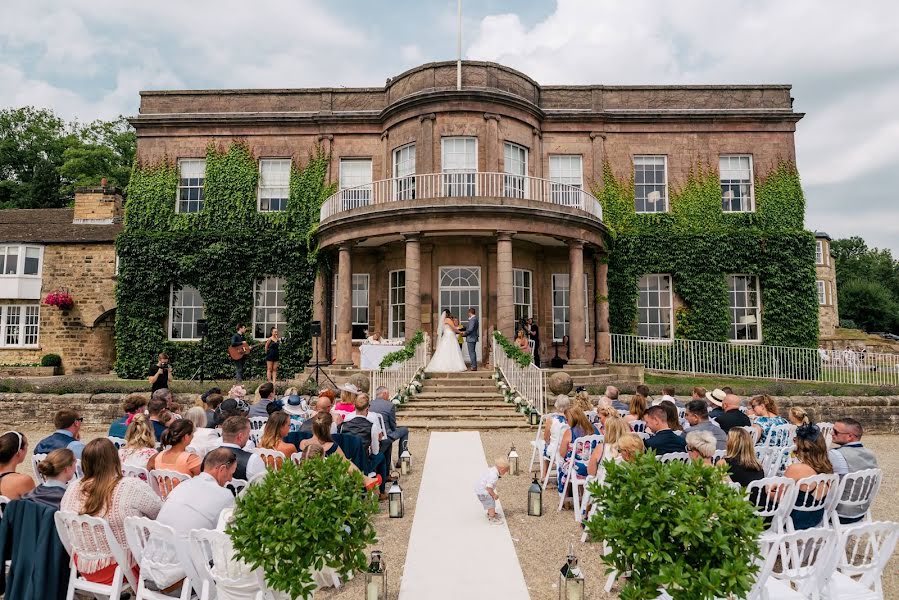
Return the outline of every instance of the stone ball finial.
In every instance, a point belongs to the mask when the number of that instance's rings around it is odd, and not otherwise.
[[[358,373],[353,375],[348,379],[348,383],[355,385],[358,389],[365,393],[369,393],[370,387],[370,382],[369,377],[361,373]]]
[[[573,382],[571,377],[568,373],[558,372],[550,376],[549,381],[549,387],[551,392],[556,395],[561,394],[566,395],[570,393],[573,388]]]

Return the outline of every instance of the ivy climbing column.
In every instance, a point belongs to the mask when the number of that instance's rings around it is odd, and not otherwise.
[[[597,255],[595,259],[595,288],[596,292],[595,305],[597,337],[595,341],[598,349],[596,353],[596,363],[610,362],[611,345],[609,315],[608,288],[608,262],[605,257]]]
[[[500,332],[509,339],[514,339],[515,329],[514,316],[512,236],[515,232],[505,231],[497,231],[497,326]]]
[[[569,246],[569,365],[583,365],[587,364],[585,357],[585,339],[584,335],[586,326],[585,319],[585,287],[583,252],[584,244],[583,240],[571,240]]]
[[[351,260],[352,248],[350,242],[339,245],[338,254],[338,283],[336,292],[336,356],[335,365],[344,366],[352,366],[352,264]]]
[[[314,284],[312,306],[313,320],[321,322],[321,336],[313,342],[316,344],[313,362],[316,358],[319,364],[328,364],[328,347],[330,338],[329,333],[331,330],[326,318],[327,294],[327,288],[324,271],[323,269],[319,268],[316,275]]]
[[[417,330],[421,328],[421,262],[420,235],[416,233],[403,234],[405,241],[405,290],[404,294],[405,314],[405,340],[411,340]]]

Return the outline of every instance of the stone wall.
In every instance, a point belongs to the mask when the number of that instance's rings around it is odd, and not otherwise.
[[[821,243],[823,247],[823,264],[816,264],[816,280],[824,281],[825,293],[825,304],[819,304],[819,336],[828,337],[835,335],[835,330],[839,325],[839,321],[837,297],[837,285],[834,259],[830,252],[830,239],[818,237],[816,241]]]

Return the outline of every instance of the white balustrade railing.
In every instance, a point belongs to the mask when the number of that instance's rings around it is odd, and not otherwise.
[[[492,354],[494,361],[494,365],[502,374],[505,379],[524,399],[528,406],[542,415],[546,413],[546,382],[545,371],[531,363],[527,367],[523,367],[516,361],[507,355],[505,351],[495,338],[492,338]]]
[[[424,339],[415,349],[415,355],[410,359],[395,363],[386,369],[369,370],[370,382],[370,389],[372,393],[380,386],[386,387],[391,396],[404,389],[411,383],[413,379],[428,363],[430,359],[430,342],[428,334],[424,334]]]
[[[343,189],[332,195],[323,203],[320,213],[321,221],[343,212],[363,207],[399,201],[465,197],[482,197],[522,199],[581,209],[598,219],[602,220],[602,209],[598,200],[580,187],[556,182],[545,179],[501,173],[479,172],[450,172],[407,176],[377,181],[369,184]]]
[[[636,363],[644,365],[648,369],[683,373],[724,376],[890,386],[899,385],[899,355],[843,350],[831,350],[677,339],[661,340],[628,335],[611,334],[611,361],[618,363]]]

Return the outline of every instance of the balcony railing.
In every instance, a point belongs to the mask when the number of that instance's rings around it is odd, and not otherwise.
[[[500,173],[476,172],[448,172],[392,178],[341,190],[329,197],[321,207],[320,217],[322,221],[339,213],[362,207],[385,204],[400,201],[468,197],[492,197],[526,200],[577,208],[588,213],[597,219],[602,221],[602,209],[598,200],[580,187],[538,178]]]

